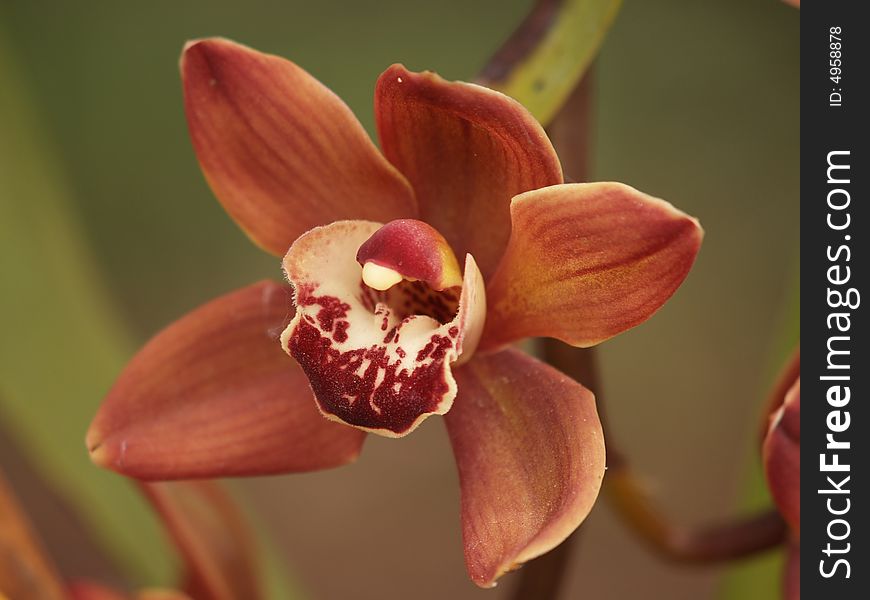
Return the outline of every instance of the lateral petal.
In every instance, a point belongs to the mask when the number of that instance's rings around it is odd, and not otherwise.
[[[680,212],[665,202],[618,183],[590,183],[552,186],[517,196],[511,203],[512,232],[504,257],[487,287],[489,301],[486,327],[481,348],[492,349],[521,338],[536,336],[554,337],[574,346],[592,346],[643,322],[661,307],[685,279],[700,247],[702,231],[696,220]]]

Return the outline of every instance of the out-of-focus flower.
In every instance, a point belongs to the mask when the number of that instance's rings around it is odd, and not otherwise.
[[[90,581],[64,582],[32,531],[26,518],[0,473],[0,597],[16,600],[256,600],[262,597],[252,540],[240,514],[230,499],[215,482],[141,483],[140,488],[158,513],[183,562],[183,590],[144,589],[130,594]]]
[[[798,349],[783,371],[771,396],[772,402],[770,407],[767,430],[762,443],[762,456],[766,478],[773,499],[791,531],[784,581],[784,597],[790,600],[800,598],[800,574],[799,570],[800,548],[800,354]]]
[[[551,336],[576,346],[592,346],[644,321],[670,297],[688,273],[703,237],[697,222],[666,203],[618,183],[564,184],[560,163],[542,128],[519,103],[494,91],[393,65],[376,82],[375,109],[382,154],[344,103],[296,64],[221,39],[194,41],[185,48],[181,65],[190,135],[207,180],[226,210],[259,246],[284,258],[284,269],[292,287],[264,281],[222,297],[184,317],[151,340],[121,375],[92,424],[87,441],[95,462],[137,478],[156,479],[294,472],[337,466],[357,457],[366,431],[394,437],[407,434],[429,415],[443,413],[459,470],[466,563],[473,581],[487,587],[507,570],[554,547],[579,525],[594,504],[604,471],[604,442],[592,394],[577,382],[508,345],[527,336]]]

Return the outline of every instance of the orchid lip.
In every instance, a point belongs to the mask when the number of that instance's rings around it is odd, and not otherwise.
[[[325,417],[392,438],[406,435],[430,415],[447,413],[457,392],[450,365],[471,355],[478,342],[485,315],[484,283],[473,258],[467,256],[463,284],[440,291],[426,280],[444,282],[446,270],[433,261],[422,260],[430,240],[428,259],[443,247],[435,237],[416,223],[400,223],[391,227],[364,221],[343,221],[315,229],[296,240],[284,260],[286,275],[294,287],[297,314],[282,335],[282,345],[307,374],[319,408]],[[381,257],[407,268],[401,272],[381,264]],[[398,251],[404,248],[415,250],[408,260]],[[404,233],[412,240],[395,236]]]

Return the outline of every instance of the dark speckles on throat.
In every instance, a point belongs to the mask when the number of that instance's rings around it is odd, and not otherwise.
[[[412,368],[404,361],[408,352],[398,345],[401,324],[389,328],[391,309],[383,302],[390,299],[382,292],[364,293],[361,299],[374,315],[382,316],[381,330],[386,331],[385,337],[369,347],[341,350],[339,345],[348,339],[350,305],[333,296],[314,296],[314,286],[299,286],[296,302],[300,308],[307,308],[313,315],[304,313],[288,342],[288,350],[306,373],[321,409],[351,424],[372,429],[388,430],[399,435],[411,428],[422,415],[435,412],[449,390],[445,362],[448,352],[455,347],[458,327],[451,327],[447,335],[432,334],[425,346],[417,353]],[[412,303],[426,299],[420,293],[420,286],[409,285],[413,288]],[[407,323],[412,316],[402,316],[402,323]],[[450,295],[443,305],[449,307]]]

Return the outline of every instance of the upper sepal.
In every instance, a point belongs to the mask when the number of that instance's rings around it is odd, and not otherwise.
[[[563,182],[562,170],[554,149],[541,126],[521,104],[505,95],[475,84],[446,80],[431,72],[413,72],[398,64],[387,69],[378,79],[375,95],[375,115],[382,149],[387,159],[401,171],[414,188],[419,208],[419,218],[436,228],[447,240],[458,257],[472,253],[486,279],[496,267],[510,235],[509,199],[520,193]]]

